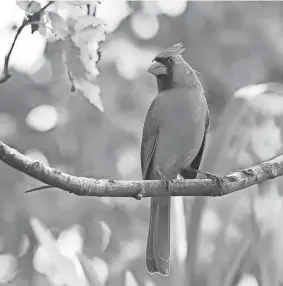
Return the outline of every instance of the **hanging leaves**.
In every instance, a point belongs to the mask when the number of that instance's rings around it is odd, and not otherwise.
[[[94,83],[99,73],[97,67],[97,63],[100,58],[99,44],[105,40],[106,34],[104,27],[105,23],[100,20],[93,15],[87,15],[83,14],[75,18],[71,15],[66,20],[58,14],[56,9],[51,11],[44,10],[52,4],[54,4],[52,0],[43,7],[39,2],[33,1],[18,1],[17,3],[20,8],[26,12],[26,17],[24,18],[22,27],[31,24],[31,34],[37,31],[45,36],[47,27],[62,41],[63,52],[62,50],[62,59],[65,66],[65,70],[71,84],[71,91],[79,91],[92,104],[102,111],[103,109],[101,99],[99,95],[100,91],[99,87]],[[69,3],[64,3],[72,9],[78,5],[79,11],[82,4],[89,8],[89,5],[96,5],[98,2],[88,1],[74,1]]]
[[[53,33],[60,38],[63,39],[67,37],[69,33],[69,29],[68,26],[62,17],[57,14],[57,13],[51,11],[47,13],[50,19]]]

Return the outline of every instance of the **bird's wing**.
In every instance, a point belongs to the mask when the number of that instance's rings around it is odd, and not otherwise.
[[[207,108],[206,120],[205,125],[205,130],[203,139],[202,144],[199,151],[197,155],[192,162],[190,167],[194,169],[199,169],[200,164],[202,159],[204,149],[206,140],[206,135],[209,128],[210,122],[209,112]],[[197,173],[188,169],[182,169],[180,173],[183,178],[186,179],[194,179],[197,177]]]
[[[161,126],[160,122],[157,117],[153,117],[157,114],[156,109],[158,108],[159,104],[159,99],[157,96],[153,101],[148,111],[145,121],[143,131],[142,141],[141,148],[141,164],[143,179],[149,179],[149,178],[151,171],[152,159],[153,159],[157,144],[160,132]]]

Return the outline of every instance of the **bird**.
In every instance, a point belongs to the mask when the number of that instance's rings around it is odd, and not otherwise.
[[[149,108],[146,116],[142,133],[141,152],[141,163],[142,175],[144,180],[162,180],[167,183],[177,178],[190,179],[195,179],[201,162],[205,146],[206,138],[210,122],[208,107],[204,91],[195,71],[184,59],[182,54],[185,50],[182,43],[178,43],[169,47],[164,51],[156,55],[152,63],[148,69],[148,72],[156,77],[158,93],[153,100]],[[152,197],[150,205],[150,217],[146,251],[146,266],[149,273],[158,273],[163,276],[168,276],[170,272],[170,213],[171,197],[169,195],[164,197]]]

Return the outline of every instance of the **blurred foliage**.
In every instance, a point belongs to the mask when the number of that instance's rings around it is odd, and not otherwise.
[[[76,45],[81,38],[77,36],[72,42],[52,37],[46,29],[45,34],[36,27],[37,31],[24,30],[16,45],[11,58],[12,78],[0,86],[0,140],[28,155],[54,167],[72,174],[98,178],[141,179],[139,152],[143,120],[150,103],[156,94],[156,82],[146,71],[156,53],[170,45],[182,41],[187,48],[184,57],[199,72],[208,100],[212,121],[203,169],[221,175],[271,158],[282,153],[283,76],[282,59],[282,20],[283,7],[280,2],[217,2],[147,1],[143,2],[105,1],[95,7],[98,27],[102,21],[106,24],[107,38],[98,51],[102,34],[94,30],[82,37],[96,36],[94,42],[78,49]],[[282,268],[283,236],[281,221],[283,213],[282,196],[282,177],[222,198],[175,198],[172,209],[172,270],[168,278],[148,274],[145,267],[145,247],[148,228],[148,200],[136,201],[124,198],[98,198],[76,197],[58,190],[43,191],[26,196],[23,191],[36,186],[40,183],[0,163],[0,282],[12,285],[63,285],[69,279],[69,285],[76,279],[88,280],[91,285],[228,285],[283,285]],[[25,12],[14,5],[0,2],[0,67],[15,35],[15,28],[21,24]],[[79,19],[85,6],[61,7],[55,12],[50,4],[49,17],[53,28],[64,39],[68,19]],[[95,88],[85,84],[84,98],[72,90],[66,67],[78,81],[74,84],[79,90],[81,75],[88,79],[95,77]],[[73,23],[79,31],[89,24],[89,18]],[[96,64],[101,52],[99,78]],[[99,88],[102,104],[98,97]]]

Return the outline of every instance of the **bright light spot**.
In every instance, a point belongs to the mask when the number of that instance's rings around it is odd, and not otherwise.
[[[159,5],[160,11],[165,14],[170,16],[175,17],[179,16],[183,14],[186,8],[187,4],[187,2],[183,0],[167,1],[160,0],[157,2]]]
[[[57,125],[59,116],[55,107],[50,105],[41,105],[32,109],[28,114],[26,118],[26,124],[31,128],[39,132],[46,132],[52,129]]]
[[[44,52],[46,44],[46,38],[36,32],[32,35],[29,27],[26,27],[20,35],[18,39],[12,54],[10,62],[13,67],[18,70],[22,72],[33,73],[37,71],[42,65],[42,59]],[[11,40],[9,44],[11,44]]]
[[[45,155],[40,151],[36,149],[30,149],[25,152],[25,155],[35,160],[39,161],[48,166],[49,166],[49,162]]]
[[[38,273],[47,275],[46,277],[51,280],[55,280],[56,277],[58,282],[58,271],[56,268],[56,267],[52,261],[49,254],[46,249],[42,246],[39,246],[36,251],[33,258],[33,264],[35,269]],[[60,277],[63,283],[64,282],[62,278],[62,276],[60,276]],[[54,278],[52,277],[57,276]]]
[[[207,234],[216,234],[220,227],[221,223],[217,214],[214,210],[208,209],[204,212],[202,219],[201,226],[202,231]]]
[[[105,30],[108,32],[112,32],[117,29],[123,19],[131,13],[131,11],[127,1],[123,0],[119,0],[121,1],[102,1],[102,3],[98,5],[97,10],[96,17],[100,19],[104,22],[106,23],[106,25]]]
[[[139,167],[139,159],[138,161],[139,156],[139,152],[138,148],[134,147],[131,147],[124,150],[120,153],[117,161],[116,164],[117,169],[120,174],[122,178],[127,178],[134,174],[135,172]]]
[[[17,268],[17,261],[15,257],[13,255],[9,254],[4,254],[0,255],[0,283],[8,283],[15,277]]]
[[[141,73],[145,73],[148,67],[152,62],[153,59],[160,50],[153,48],[142,48],[142,49],[138,47],[128,39],[119,39],[121,40],[116,40],[108,47],[107,56],[112,57],[112,60],[115,60],[116,68],[120,76],[121,76],[128,80],[132,80],[136,78]]]
[[[133,14],[131,20],[131,25],[134,32],[137,36],[143,39],[150,39],[154,37],[158,32],[159,28],[159,23],[158,18],[154,15],[147,14],[143,12]]]
[[[7,28],[10,27],[11,24],[15,24],[20,25],[20,24],[22,21],[25,14],[24,11],[19,8],[18,5],[16,5],[15,1],[0,1],[0,28],[2,29],[3,27]],[[2,44],[2,38],[1,40],[1,46]]]
[[[253,275],[249,274],[244,274],[241,278],[238,284],[236,285],[239,286],[259,286],[259,284],[257,280]]]
[[[246,86],[242,88],[241,88],[235,92],[234,96],[237,97],[248,98],[246,99],[251,98],[259,95],[262,94],[268,90],[268,85],[266,84],[260,84],[256,85],[252,85]]]
[[[81,253],[82,251],[83,243],[83,239],[81,233],[82,233],[82,229],[80,226],[76,225],[72,227],[72,228],[64,230],[61,232],[57,240],[57,244],[58,248],[62,254],[69,258],[73,258],[77,253]]]
[[[11,55],[10,62],[10,67],[13,67],[18,70],[24,72],[35,72],[38,68],[38,62],[41,58],[43,54],[46,42],[45,36],[44,38],[37,32],[32,35],[30,25],[24,28],[21,34],[18,38],[15,46]],[[2,71],[5,56],[9,50],[14,39],[16,31],[10,28],[14,25],[20,26],[25,14],[23,10],[22,10],[16,5],[15,1],[0,1],[0,36],[1,40],[0,51],[0,68]]]
[[[98,257],[93,257],[95,258],[91,259],[91,262],[99,280],[102,286],[103,285],[104,285],[109,275],[109,268],[106,262],[102,259]]]

